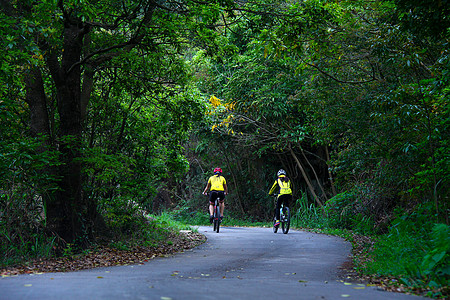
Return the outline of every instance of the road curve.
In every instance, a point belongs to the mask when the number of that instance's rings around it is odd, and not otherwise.
[[[349,258],[351,245],[339,238],[324,235],[292,230],[286,235],[280,233],[274,234],[271,228],[245,228],[221,227],[220,233],[214,233],[210,227],[199,227],[199,232],[207,235],[208,241],[195,249],[164,258],[158,258],[141,265],[110,267],[66,273],[47,273],[39,275],[23,275],[0,279],[0,299],[64,299],[160,299],[164,300],[201,299],[340,299],[426,299],[420,297],[382,291],[374,287],[345,282],[340,278],[339,267]]]

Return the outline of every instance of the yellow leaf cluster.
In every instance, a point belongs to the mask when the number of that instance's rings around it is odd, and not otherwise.
[[[214,107],[216,107],[220,105],[221,105],[221,100],[213,95],[214,96],[211,96],[209,100]]]
[[[227,109],[231,111],[232,109],[233,111],[236,104],[235,102],[230,102],[232,103],[225,103],[226,110]]]

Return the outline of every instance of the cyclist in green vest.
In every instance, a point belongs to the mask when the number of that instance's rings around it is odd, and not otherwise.
[[[210,177],[206,186],[203,192],[204,195],[207,195],[208,188],[209,190],[210,188],[209,201],[210,223],[213,220],[214,202],[217,197],[219,197],[220,218],[223,219],[224,207],[224,199],[228,192],[227,184],[225,179],[222,175],[222,168],[214,168],[214,175]]]
[[[288,178],[285,169],[280,169],[277,173],[277,178],[269,191],[269,195],[272,195],[277,187],[281,188],[280,189],[279,194],[277,198],[276,209],[275,207],[276,221],[274,226],[279,226],[280,222],[280,209],[282,202],[287,207],[289,207],[289,204],[292,198],[292,194],[291,183],[290,179]]]

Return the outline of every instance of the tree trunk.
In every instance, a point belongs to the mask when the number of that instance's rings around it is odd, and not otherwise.
[[[47,110],[47,105],[41,71],[37,67],[33,67],[26,77],[26,101],[29,107],[30,113],[30,126],[31,136],[35,137],[42,136],[47,136],[47,139],[50,135],[49,117]],[[45,141],[48,142],[48,139]]]
[[[291,147],[289,147],[290,152],[292,156],[296,162],[307,184],[309,189],[315,200],[319,205],[321,207],[323,207],[323,205],[318,197],[315,192],[314,188],[311,183],[301,163],[293,151]]]
[[[83,201],[82,192],[81,167],[80,156],[82,127],[81,122],[81,92],[80,88],[81,74],[80,65],[73,67],[80,59],[82,47],[83,29],[75,24],[66,21],[64,35],[64,50],[60,66],[55,56],[49,57],[48,65],[56,86],[58,112],[60,117],[60,124],[58,137],[59,149],[61,156],[61,166],[58,171],[61,179],[59,183],[59,189],[54,198],[48,203],[47,214],[47,223],[50,229],[58,234],[67,242],[75,242],[85,247],[90,234],[92,221],[87,213],[88,205]]]
[[[301,152],[305,160],[308,164],[313,172],[319,186],[322,192],[322,194],[326,201],[328,201],[328,199],[325,191],[321,183],[320,184],[320,179],[319,179],[317,174],[314,168],[307,158],[305,153],[304,152],[303,148],[300,147]]]
[[[336,196],[337,194],[332,173],[330,170],[329,166],[328,168],[328,163],[331,159],[330,158],[329,149],[328,151],[328,146],[325,146],[326,157],[327,161],[327,168],[330,180],[333,196]]]
[[[236,197],[236,201],[238,205],[238,207],[242,215],[246,214],[245,213],[242,202],[240,196],[240,194],[237,183],[238,181],[233,171],[232,170],[228,156],[227,157],[226,152],[224,152],[222,153],[226,161],[227,166],[233,178],[233,181],[234,189]]]

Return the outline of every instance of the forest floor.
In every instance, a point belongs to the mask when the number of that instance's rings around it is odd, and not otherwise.
[[[203,235],[192,231],[182,231],[178,234],[174,233],[163,243],[161,243],[156,247],[135,247],[129,250],[120,250],[109,247],[101,246],[81,254],[56,258],[38,259],[19,265],[0,268],[0,275],[3,277],[13,276],[21,274],[34,274],[54,272],[64,272],[75,271],[100,267],[106,267],[123,265],[142,264],[156,257],[162,257],[191,249],[205,242],[207,238]]]

